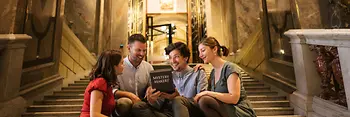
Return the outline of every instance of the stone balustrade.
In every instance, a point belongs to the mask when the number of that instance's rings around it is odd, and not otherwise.
[[[348,108],[331,103],[328,101],[320,99],[318,96],[322,91],[321,86],[321,80],[320,76],[317,72],[316,66],[314,61],[316,60],[316,53],[311,51],[309,47],[311,45],[315,45],[330,46],[337,47],[341,69],[343,80],[346,97],[347,105],[350,105],[350,42],[350,29],[300,29],[296,30],[290,30],[285,33],[292,40],[290,41],[293,55],[293,61],[295,73],[297,90],[290,95],[291,104],[294,108],[296,114],[312,117],[324,116],[329,117],[331,116],[348,117],[350,116],[350,108]]]
[[[19,95],[21,78],[23,59],[24,53],[26,46],[26,42],[31,39],[31,37],[25,34],[0,34],[0,113],[4,116],[20,116],[21,113],[24,112],[26,103],[25,99],[23,98]]]

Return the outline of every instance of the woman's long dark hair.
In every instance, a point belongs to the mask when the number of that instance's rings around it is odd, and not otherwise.
[[[93,80],[97,78],[104,78],[106,81],[108,85],[116,85],[116,79],[117,77],[116,72],[114,68],[114,66],[118,65],[122,59],[122,54],[120,51],[116,50],[108,50],[103,52],[102,52],[97,61],[97,62],[92,70],[90,74],[90,80]]]
[[[215,46],[216,47],[218,48],[217,55],[221,57],[222,56],[228,56],[229,52],[230,51],[226,48],[228,47],[222,46],[221,46],[217,40],[213,37],[208,37],[206,38],[199,43],[202,44],[206,46],[209,46],[212,50]]]

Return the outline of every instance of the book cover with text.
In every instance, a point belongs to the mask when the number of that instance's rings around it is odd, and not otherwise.
[[[175,88],[173,83],[172,74],[172,70],[170,69],[158,69],[160,70],[155,70],[151,72],[150,71],[151,80],[151,84],[153,88],[157,89],[157,91],[165,92],[170,94],[174,92],[174,88]]]

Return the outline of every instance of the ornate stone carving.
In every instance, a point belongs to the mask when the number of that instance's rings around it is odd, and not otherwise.
[[[338,52],[336,47],[326,47],[327,53],[329,53],[332,59],[330,63],[331,69],[332,67],[332,77],[334,78],[335,90],[337,93],[338,100],[336,100],[336,103],[345,106],[347,106],[345,91],[343,80],[342,74],[341,67],[339,59]]]
[[[310,49],[316,51],[317,55],[317,57],[315,61],[314,60],[316,67],[317,71],[322,79],[321,83],[321,87],[323,90],[319,96],[324,99],[328,100],[332,100],[336,99],[335,93],[331,88],[334,86],[330,83],[331,81],[331,77],[330,79],[331,72],[331,68],[328,63],[329,63],[331,59],[327,56],[325,47],[324,46],[320,46],[312,45]]]
[[[316,52],[317,56],[315,62],[316,67],[317,71],[322,79],[321,83],[321,87],[323,90],[319,96],[322,98],[326,100],[330,100],[334,102],[343,106],[347,106],[344,85],[341,71],[339,58],[338,54],[337,49],[336,47],[324,46],[314,45],[310,45],[310,49]]]

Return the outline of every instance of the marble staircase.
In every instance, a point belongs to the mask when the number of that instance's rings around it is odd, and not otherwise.
[[[82,78],[78,81],[74,81],[76,82],[67,86],[69,87],[64,87],[59,91],[54,92],[53,95],[45,96],[44,100],[40,101],[34,102],[34,104],[28,107],[26,112],[21,116],[26,117],[75,117],[79,116],[82,107],[83,101],[83,95],[85,88],[89,82],[89,78]],[[290,107],[290,103],[286,96],[281,95],[277,92],[271,90],[271,87],[266,85],[262,82],[250,77],[247,73],[241,72],[243,84],[247,92],[248,97],[254,109],[259,117],[302,117],[294,114],[294,110]],[[212,68],[212,67],[208,65],[204,65],[208,77]]]

